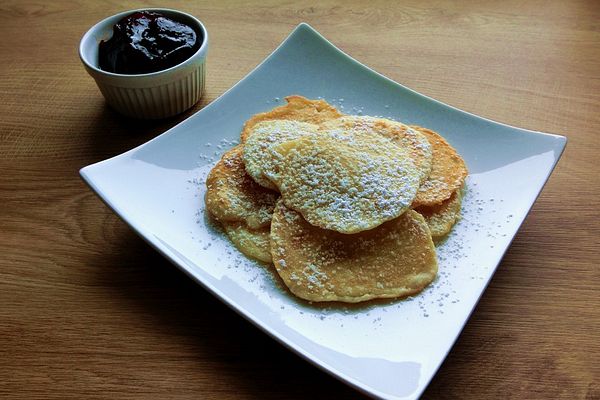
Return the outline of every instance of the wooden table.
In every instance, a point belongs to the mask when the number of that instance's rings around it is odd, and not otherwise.
[[[171,2],[167,6],[190,12],[204,21],[211,35],[206,96],[198,106],[181,116],[160,122],[134,122],[111,111],[78,60],[77,47],[81,35],[99,19],[125,9],[165,5],[161,2],[5,1],[0,6],[0,227],[0,398],[113,398],[300,399],[361,398],[359,394],[287,351],[211,296],[146,245],[81,182],[77,170],[88,164],[116,155],[152,138],[203,107],[244,76],[279,44],[297,23],[307,21],[351,55],[400,83],[465,110],[513,125],[568,135],[569,143],[564,156],[513,243],[462,334],[423,398],[600,398],[600,176],[600,4],[597,0],[565,1],[382,2],[320,2],[304,7],[291,2],[252,5],[245,2]]]

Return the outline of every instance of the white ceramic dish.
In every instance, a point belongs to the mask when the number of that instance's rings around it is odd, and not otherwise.
[[[208,33],[201,21],[189,14],[180,11],[162,8],[146,8],[122,12],[107,18],[97,23],[85,33],[80,42],[79,49],[80,58],[86,70],[95,80],[99,89],[110,106],[118,112],[131,117],[143,119],[155,119],[164,118],[178,114],[190,108],[199,101],[204,91],[205,83],[205,66],[208,49]],[[151,73],[141,74],[121,74],[108,72],[99,68],[98,54],[99,42],[112,38],[114,25],[123,18],[137,11],[151,11],[158,12],[174,20],[185,23],[201,34],[203,39],[200,48],[189,58],[183,62],[167,69]]]
[[[227,304],[276,339],[308,360],[363,392],[382,398],[416,399],[423,391],[450,349],[567,144],[565,137],[519,129],[474,116],[416,93],[376,73],[344,54],[306,24],[300,24],[275,52],[240,82],[205,108],[154,140],[114,158],[83,168],[80,174],[96,193],[142,237],[176,265]],[[356,307],[332,306],[324,308],[300,302],[279,286],[265,269],[243,258],[208,222],[203,214],[204,180],[211,165],[238,137],[243,122],[252,115],[283,103],[283,97],[290,94],[300,94],[310,98],[322,97],[349,113],[385,116],[438,130],[464,157],[470,170],[462,220],[439,250],[440,275],[428,289],[413,298]]]

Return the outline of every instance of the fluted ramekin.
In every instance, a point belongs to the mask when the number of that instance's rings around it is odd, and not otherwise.
[[[208,33],[203,24],[196,18],[189,14],[175,10],[160,8],[149,8],[122,12],[102,20],[85,33],[81,40],[79,48],[79,54],[86,70],[95,80],[101,92],[110,106],[122,114],[135,118],[146,119],[160,119],[178,114],[190,108],[199,101],[204,91],[205,83],[205,64],[208,47]],[[159,12],[174,20],[187,24],[203,35],[202,43],[199,49],[189,58],[183,62],[167,69],[151,73],[141,74],[121,74],[100,70],[98,60],[98,51],[100,41],[109,39],[113,33],[113,27],[120,19],[138,11],[152,11]]]

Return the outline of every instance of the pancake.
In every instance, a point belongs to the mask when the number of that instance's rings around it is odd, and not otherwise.
[[[282,156],[280,162],[274,165],[272,171],[264,171],[267,176],[279,189],[286,206],[301,213],[308,222],[319,227],[349,234],[371,229],[400,215],[410,207],[419,186],[419,175],[406,151],[383,136],[359,132],[321,132],[284,143],[273,149]]]
[[[257,229],[251,229],[241,222],[222,222],[222,225],[226,233],[236,247],[245,255],[254,259],[267,263],[272,263],[272,260],[270,250],[270,228],[269,226]]]
[[[324,131],[350,131],[354,132],[358,131],[373,134],[378,134],[388,138],[400,147],[406,149],[419,173],[419,180],[422,184],[427,178],[431,170],[432,162],[432,151],[431,146],[425,135],[414,129],[406,125],[399,122],[386,119],[367,116],[357,116],[347,115],[340,118],[323,123],[320,127]]]
[[[461,190],[457,190],[450,197],[450,198],[439,204],[434,206],[421,206],[414,209],[423,216],[429,227],[433,240],[437,242],[444,238],[449,233],[460,218],[461,214],[462,195]]]
[[[242,157],[245,165],[246,171],[257,183],[264,187],[277,190],[277,187],[264,175],[264,171],[273,169],[273,165],[279,161],[277,155],[272,149],[282,143],[291,140],[313,133],[317,132],[319,126],[312,124],[290,120],[269,120],[256,123],[250,130],[251,134],[244,144],[243,153]]]
[[[273,109],[267,112],[257,114],[252,117],[245,123],[241,133],[241,143],[245,142],[251,136],[253,127],[259,122],[273,120],[292,120],[314,124],[320,124],[328,120],[338,118],[342,115],[332,106],[323,100],[310,100],[301,96],[293,95],[285,98],[287,104]]]
[[[221,159],[210,172],[206,182],[207,190],[205,199],[207,212],[208,210],[218,221],[243,222],[251,229],[269,227],[275,202],[279,196],[276,192],[266,189],[254,182],[246,172],[242,159],[242,145],[238,145],[224,154]]]
[[[428,227],[423,217],[413,210],[408,210],[398,218],[387,222],[372,230],[350,235],[322,229],[311,225],[298,213],[289,209],[279,200],[275,209],[271,229],[271,251],[276,270],[292,293],[301,298],[311,301],[338,301],[354,303],[377,298],[394,298],[418,293],[435,279],[437,271],[437,262],[435,250]]]
[[[456,151],[447,141],[434,131],[414,125],[413,128],[424,134],[432,146],[432,166],[431,171],[427,179],[421,186],[418,191],[413,207],[426,206],[433,206],[441,203],[449,198],[456,191],[462,186],[468,173],[464,160],[460,157]]]

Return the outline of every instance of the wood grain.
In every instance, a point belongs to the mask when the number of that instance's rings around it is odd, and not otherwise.
[[[301,21],[308,22],[348,53],[380,72],[416,90],[473,113],[525,128],[566,134],[570,140],[565,154],[508,252],[457,343],[424,395],[426,399],[537,398],[600,399],[600,268],[600,184],[598,158],[600,144],[600,4],[597,0],[559,1],[454,2],[449,0],[392,2],[324,1],[305,6],[292,2],[94,2],[59,0],[53,2],[11,1],[0,2],[0,60],[0,397],[12,399],[51,398],[178,398],[235,399],[358,398],[362,396],[293,355],[217,301],[152,250],[104,206],[76,175],[79,167],[116,155],[152,138],[213,100],[257,65]],[[77,45],[82,34],[99,19],[128,8],[166,6],[190,12],[204,21],[211,35],[206,96],[195,109],[170,120],[142,123],[129,120],[109,110],[77,58]]]

